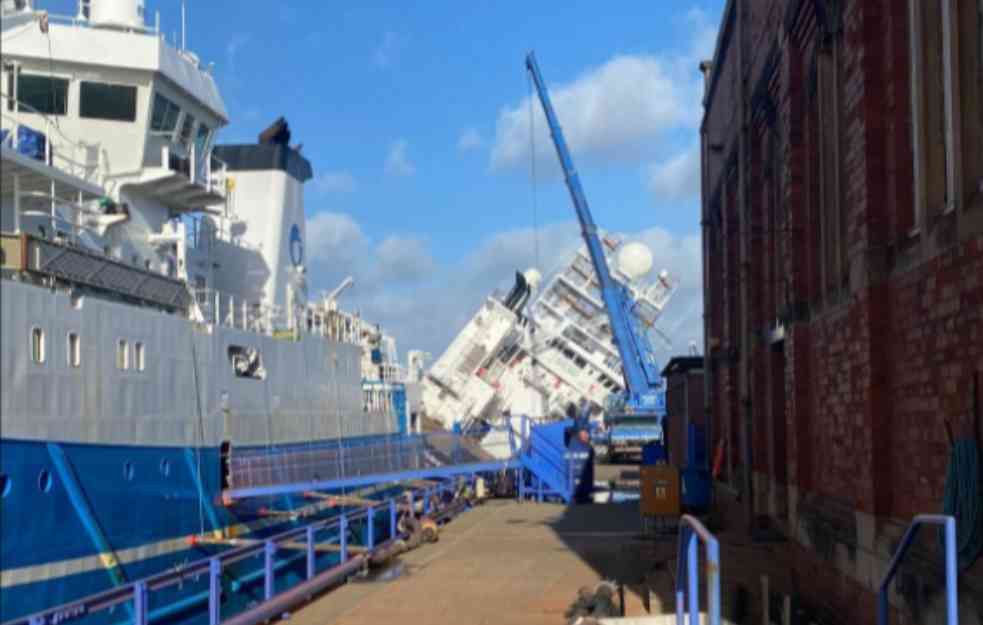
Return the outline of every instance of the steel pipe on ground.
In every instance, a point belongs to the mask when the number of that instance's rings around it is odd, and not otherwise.
[[[352,556],[345,562],[325,571],[306,581],[273,597],[269,600],[227,620],[222,621],[224,625],[255,625],[279,616],[297,604],[307,600],[332,585],[354,574],[362,568],[368,561],[370,554],[366,553]],[[390,540],[377,546],[379,550],[387,549],[394,541]]]
[[[387,560],[419,545],[422,532],[417,524],[417,541],[412,540],[415,536],[394,538],[381,543],[371,550],[357,555],[351,555],[347,561],[332,568],[273,597],[269,600],[227,620],[222,621],[224,625],[255,625],[279,616],[291,608],[350,576],[369,564],[377,566]],[[466,500],[458,500],[449,504],[442,510],[424,518],[433,522],[446,522],[470,507]]]

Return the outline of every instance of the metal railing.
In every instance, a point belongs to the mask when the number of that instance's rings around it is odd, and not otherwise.
[[[889,612],[888,589],[896,574],[898,569],[921,526],[927,524],[942,525],[944,529],[945,541],[946,619],[946,625],[959,625],[958,598],[956,532],[956,521],[953,516],[943,515],[916,515],[906,531],[880,583],[878,597],[878,625],[889,625]]]
[[[697,538],[704,543],[707,555],[706,560],[708,602],[708,625],[720,625],[720,558],[718,541],[697,518],[684,514],[680,519],[680,534],[677,553],[676,596],[676,625],[684,625],[686,612],[690,625],[700,625],[699,590],[698,568],[699,560]]]
[[[262,494],[347,487],[356,484],[384,481],[380,476],[407,474],[434,468],[443,468],[452,473],[455,467],[466,467],[484,463],[490,460],[477,443],[459,435],[446,432],[432,432],[420,435],[375,437],[369,440],[354,442],[343,447],[339,442],[303,443],[275,448],[233,449],[229,457],[228,479],[230,491],[241,497]]]
[[[228,177],[227,164],[213,154],[211,148],[203,155],[197,155],[199,148],[193,141],[186,147],[179,143],[175,144],[168,141],[161,145],[161,163],[164,168],[187,177],[190,183],[203,187],[208,191],[225,197],[227,193],[226,182]],[[180,155],[183,150],[187,156]]]
[[[240,576],[231,585],[233,591],[262,578],[264,603],[274,598],[275,575],[299,557],[306,557],[305,583],[338,570],[341,578],[357,571],[349,561],[353,545],[349,545],[347,531],[353,522],[362,521],[365,532],[365,544],[361,545],[362,559],[356,564],[362,564],[377,546],[376,516],[383,511],[388,511],[387,540],[398,538],[397,507],[404,496],[400,495],[300,527],[293,528],[264,539],[243,539],[227,540],[202,538],[203,544],[230,545],[226,551],[152,576],[4,623],[4,625],[54,625],[64,623],[96,613],[109,612],[122,605],[131,611],[134,625],[145,625],[168,615],[174,606],[162,606],[152,612],[149,608],[151,595],[166,589],[181,588],[186,582],[190,586],[203,575],[208,579],[207,590],[177,602],[181,609],[207,602],[209,625],[216,625],[223,620],[221,612],[223,571],[233,564],[251,557],[263,556],[262,570]],[[454,484],[443,482],[434,486],[409,490],[410,502],[422,495],[424,514],[428,513],[433,494],[439,497],[444,491],[454,488]],[[338,564],[318,573],[316,557],[332,545],[337,545]],[[301,554],[277,563],[275,557],[278,551],[293,551]],[[318,540],[315,534],[332,530],[330,535]]]
[[[282,311],[275,307],[254,302],[249,302],[246,298],[240,297],[209,288],[194,289],[195,297],[203,322],[264,334],[271,335],[284,319]]]
[[[270,305],[255,301],[211,288],[194,288],[200,322],[224,326],[270,336],[278,336],[281,331],[291,333],[295,331],[305,334],[326,337],[345,344],[359,345],[360,326],[354,318],[339,311],[320,311],[312,307],[296,313],[292,322],[284,307]],[[403,375],[399,371],[391,372],[395,381]]]
[[[89,145],[68,137],[48,115],[40,112],[24,102],[16,101],[16,108],[29,112],[40,117],[43,121],[43,128],[25,122],[18,117],[5,113],[0,113],[3,121],[3,132],[2,143],[11,149],[20,152],[22,144],[32,132],[34,136],[42,137],[44,141],[42,154],[25,154],[61,171],[90,183],[101,187],[103,182],[99,176],[101,161],[100,153],[95,145]],[[6,94],[0,94],[4,100],[13,100]],[[51,141],[56,133],[61,140]]]

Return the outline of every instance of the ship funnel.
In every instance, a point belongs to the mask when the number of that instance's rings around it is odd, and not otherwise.
[[[132,29],[141,30],[145,29],[144,14],[144,0],[91,0],[88,4],[89,23],[93,26],[121,29]]]

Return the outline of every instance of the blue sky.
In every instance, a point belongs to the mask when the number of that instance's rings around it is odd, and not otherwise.
[[[535,49],[598,224],[656,244],[655,257],[685,283],[665,316],[664,329],[680,334],[676,352],[701,335],[697,145],[702,81],[696,64],[711,56],[724,0],[598,3],[454,2],[265,3],[246,1],[233,4],[188,1],[188,45],[206,64],[211,62],[232,121],[219,135],[219,142],[251,142],[270,121],[283,114],[316,173],[305,192],[311,281],[315,291],[329,288],[347,274],[355,275],[356,284],[342,304],[381,322],[396,334],[401,350],[422,346],[438,355],[492,287],[508,285],[513,272],[535,262],[534,241],[539,239],[539,263],[547,270],[578,243],[572,210],[536,101],[537,231],[534,227],[525,52]],[[159,9],[164,32],[180,36],[180,2],[173,0],[147,1],[148,22]]]

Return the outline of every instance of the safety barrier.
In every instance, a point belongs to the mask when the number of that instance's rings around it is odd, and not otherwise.
[[[879,586],[878,607],[878,625],[889,625],[888,588],[907,552],[922,525],[927,524],[942,525],[944,529],[945,557],[946,597],[947,618],[946,625],[959,625],[958,608],[957,563],[956,548],[956,521],[953,516],[943,515],[916,515],[906,531],[897,549]]]
[[[229,460],[229,487],[222,493],[227,501],[317,490],[332,490],[416,479],[435,479],[515,468],[518,463],[513,460],[496,460],[483,453],[478,444],[459,435],[446,432],[435,432],[419,435],[380,437],[343,447],[332,443],[285,446],[275,450],[255,449],[233,450]]]
[[[688,605],[689,625],[696,625],[700,623],[697,537],[705,544],[707,563],[708,621],[709,625],[720,625],[720,567],[719,544],[717,540],[698,519],[689,515],[683,515],[680,520],[680,536],[678,545],[676,587],[676,625],[684,625],[684,606]]]
[[[208,625],[216,625],[223,621],[221,612],[223,571],[233,564],[251,557],[262,556],[264,565],[261,570],[242,576],[229,586],[234,592],[262,577],[264,601],[224,622],[255,623],[277,613],[283,603],[311,596],[333,583],[344,579],[366,564],[376,550],[383,550],[399,537],[397,521],[399,495],[265,538],[251,539],[221,539],[196,537],[188,542],[230,547],[225,551],[170,570],[8,622],[3,625],[57,625],[102,612],[111,612],[120,605],[132,612],[132,622],[136,625],[145,625],[198,604],[208,603]],[[207,580],[207,590],[150,611],[152,593],[195,582],[203,577]],[[306,558],[306,578],[293,588],[274,594],[276,573],[301,557]],[[422,496],[423,514],[434,513],[431,499],[454,487],[452,483],[445,483],[409,490],[409,507],[413,509],[415,497]],[[317,556],[326,552],[338,553],[338,564],[321,572],[317,572]],[[349,545],[348,530],[354,522],[359,522],[364,534],[364,545]],[[385,542],[377,542],[377,515],[388,512]],[[293,557],[278,563],[275,556],[280,551],[301,552]],[[318,539],[316,534],[330,531],[328,536]]]

